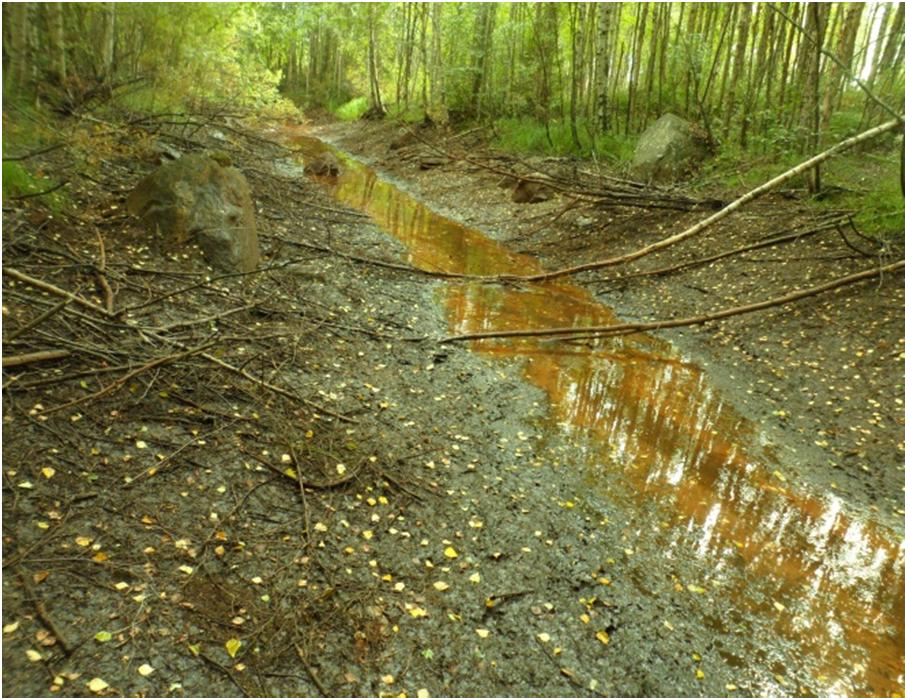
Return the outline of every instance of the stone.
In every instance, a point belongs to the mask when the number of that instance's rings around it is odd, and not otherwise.
[[[541,183],[533,181],[520,180],[513,190],[511,199],[515,203],[538,203],[549,200],[552,196],[552,192],[550,188]]]
[[[642,133],[636,146],[631,168],[632,175],[639,180],[650,182],[665,183],[676,181],[692,172],[701,162],[713,153],[704,133],[698,127],[673,114],[667,113],[662,116]]]
[[[402,149],[420,142],[420,141],[416,134],[410,129],[404,129],[398,133],[397,137],[389,144],[389,150],[395,150]]]
[[[200,246],[208,263],[214,268],[225,272],[254,270],[260,264],[260,253],[253,204],[249,187],[244,175],[235,167],[223,165],[203,154],[190,154],[163,165],[142,180],[127,199],[128,212],[140,218],[150,233],[162,235],[164,243],[169,247],[177,249],[194,242]]]
[[[334,154],[328,151],[325,151],[314,156],[305,163],[305,172],[319,176],[338,176],[341,172],[340,162]]]
[[[419,159],[419,168],[422,170],[429,170],[447,165],[449,162],[448,158],[430,156],[426,156]]]

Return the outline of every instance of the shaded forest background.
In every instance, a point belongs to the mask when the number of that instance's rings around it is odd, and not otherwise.
[[[718,165],[729,164],[737,170],[719,172],[724,185],[751,184],[740,172],[765,178],[832,143],[905,111],[905,3],[580,3],[271,3],[158,4],[154,3],[20,3],[3,5],[3,80],[6,133],[23,145],[38,143],[35,113],[49,110],[74,115],[113,102],[142,113],[180,113],[210,105],[280,119],[303,114],[344,119],[389,117],[409,122],[491,126],[492,143],[508,151],[590,156],[619,165],[630,159],[636,136],[661,115],[671,111],[697,124],[719,154]],[[890,135],[873,146],[886,154],[874,164],[884,171],[853,174],[864,162],[844,163],[839,169],[852,175],[841,186],[873,200],[859,206],[879,212],[881,228],[892,219],[905,227],[896,178],[886,171],[899,166]],[[861,180],[881,183],[863,190]]]
[[[163,108],[178,106],[172,102],[225,101],[256,108],[275,104],[281,94],[304,108],[326,108],[342,116],[357,116],[371,109],[409,118],[518,120],[542,125],[544,138],[565,148],[585,149],[599,136],[636,134],[665,111],[673,112],[699,123],[719,142],[757,149],[796,144],[804,148],[818,131],[863,128],[884,117],[856,87],[854,75],[901,110],[905,105],[905,5],[890,3],[548,3],[514,4],[434,3],[104,4],[4,4],[4,90],[39,101],[55,99],[48,86],[59,86],[73,102],[103,93],[102,87],[129,85],[133,101]],[[851,77],[827,53],[851,68]]]

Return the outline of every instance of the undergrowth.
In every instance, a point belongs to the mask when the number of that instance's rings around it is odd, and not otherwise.
[[[579,144],[575,144],[569,122],[563,121],[550,121],[548,127],[540,120],[524,118],[505,118],[494,121],[495,145],[506,151],[522,154],[539,154],[551,156],[562,156],[595,157],[617,166],[625,165],[631,160],[636,137],[617,134],[597,134],[592,138],[590,125],[584,120],[578,120]]]
[[[50,179],[31,172],[24,166],[18,162],[2,162],[2,189],[4,198],[37,195],[33,197],[47,205],[53,213],[57,214],[67,205],[67,197],[60,189],[46,194],[39,194],[54,188],[57,183]]]
[[[361,117],[368,109],[368,100],[364,97],[357,97],[337,106],[333,106],[329,109],[336,117],[343,121],[354,121]]]

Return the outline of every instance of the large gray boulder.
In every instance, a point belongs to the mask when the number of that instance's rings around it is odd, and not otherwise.
[[[177,248],[197,241],[210,265],[221,271],[252,271],[260,264],[260,253],[252,199],[247,181],[240,170],[204,155],[190,154],[162,166],[142,180],[128,197],[127,206],[130,213],[139,217],[150,232],[161,235],[168,246]]]
[[[704,134],[696,126],[673,114],[667,113],[662,116],[642,133],[636,146],[631,168],[634,177],[643,181],[656,182],[669,182],[678,180],[692,171],[711,154],[711,149]]]

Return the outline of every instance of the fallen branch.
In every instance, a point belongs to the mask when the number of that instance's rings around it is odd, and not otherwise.
[[[432,271],[406,265],[388,262],[372,258],[341,252],[332,247],[292,240],[276,235],[270,235],[271,238],[290,245],[334,255],[358,263],[415,274],[440,278],[463,279],[469,279],[482,278],[466,274],[440,271]]]
[[[175,354],[154,359],[138,367],[113,381],[99,390],[44,411],[44,415],[63,410],[85,402],[97,399],[118,389],[131,379],[149,370],[202,352],[204,348],[209,348],[210,342],[202,347]]]
[[[106,310],[75,294],[49,283],[27,275],[12,268],[8,267],[2,267],[2,274],[19,281],[62,298],[67,299],[107,318],[115,317]]]
[[[63,309],[72,302],[72,299],[65,299],[50,308],[33,320],[20,328],[11,333],[5,341],[11,342],[23,334],[36,327],[50,318]]]
[[[16,367],[38,362],[58,359],[67,357],[72,353],[67,350],[47,350],[11,356],[4,356],[2,359],[2,367],[7,368]]]
[[[40,621],[55,638],[59,644],[65,655],[69,656],[72,652],[72,646],[58,627],[46,609],[43,603],[36,595],[28,578],[26,573],[20,567],[17,572],[25,597],[33,606]]]
[[[838,229],[839,224],[845,220],[846,216],[840,216],[807,230],[794,232],[783,236],[773,237],[753,243],[741,246],[705,257],[693,259],[669,266],[631,273],[601,280],[598,284],[618,283],[635,278],[664,275],[707,264],[746,252],[775,246],[789,242],[794,242],[827,230]]]
[[[104,307],[108,313],[113,314],[114,302],[114,295],[112,289],[109,284],[106,274],[106,253],[104,241],[99,229],[95,226],[94,230],[97,238],[99,250],[99,262],[98,267],[94,270],[99,284],[104,293]]]
[[[887,273],[897,273],[905,269],[905,259],[891,264],[845,276],[823,284],[751,304],[731,307],[711,314],[693,316],[671,320],[618,324],[606,326],[566,327],[543,329],[532,329],[466,334],[445,337],[439,340],[440,344],[468,340],[537,337],[609,337],[626,335],[655,330],[697,325],[786,304]]]
[[[699,233],[785,182],[809,170],[835,155],[861,143],[898,128],[899,122],[894,119],[862,133],[839,142],[834,146],[788,170],[745,194],[714,214],[681,232],[625,254],[615,257],[543,273],[524,276],[507,275],[485,276],[485,280],[494,282],[507,280],[512,281],[535,282],[544,281],[602,268],[628,263],[683,241]]]

